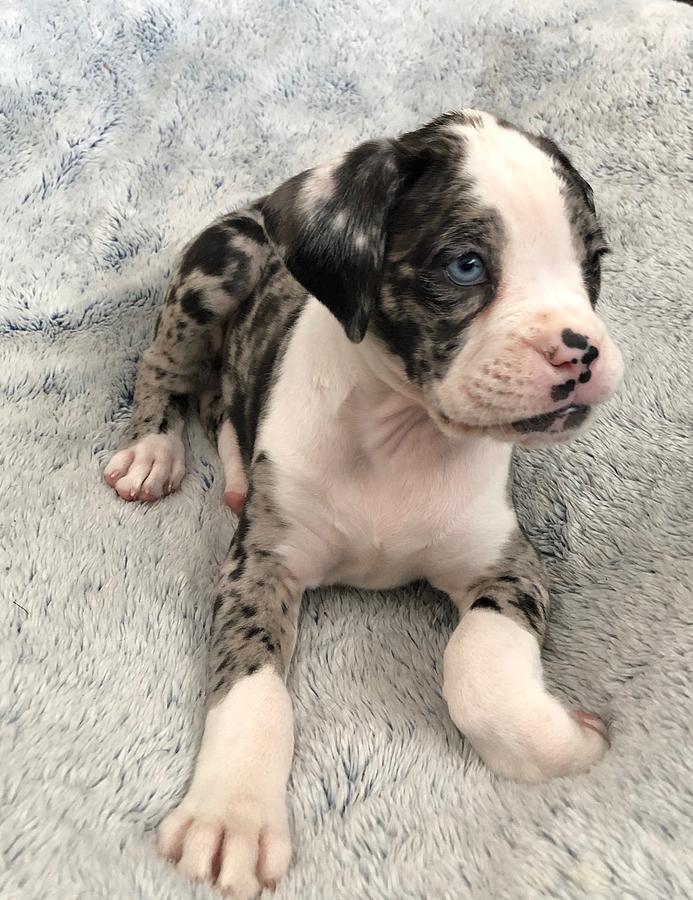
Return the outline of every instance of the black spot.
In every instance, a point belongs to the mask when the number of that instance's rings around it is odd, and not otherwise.
[[[215,616],[218,612],[223,602],[223,598],[221,594],[218,594],[215,599],[213,607],[213,613]]]
[[[583,405],[581,406],[576,406],[569,414],[566,418],[564,428],[567,429],[571,429],[576,428],[583,424],[590,410],[590,406]]]
[[[553,413],[546,413],[530,418],[517,421],[512,423],[513,428],[517,431],[521,433],[539,432],[547,430],[552,423],[556,420],[556,415],[560,410]]]
[[[485,596],[483,596],[476,599],[471,605],[470,609],[490,609],[500,613],[501,611],[501,607],[495,599]]]
[[[288,613],[288,606],[285,601],[281,601],[281,606],[282,614],[285,615]]]
[[[521,593],[516,600],[511,600],[510,603],[522,612],[531,628],[538,632],[541,630],[541,625],[543,621],[543,608],[539,601],[531,595],[527,593]]]
[[[221,276],[228,263],[229,249],[229,234],[226,229],[216,225],[203,232],[191,245],[183,257],[179,273],[184,280],[195,268],[210,276]]]
[[[562,339],[565,345],[570,348],[586,349],[588,345],[588,339],[583,335],[578,334],[569,329],[564,329],[562,333]]]
[[[590,381],[592,373],[588,370],[579,375],[578,381],[583,384]]]
[[[576,381],[572,379],[562,384],[553,386],[551,390],[551,396],[552,400],[557,401],[565,400],[572,392],[576,385]]]
[[[227,653],[223,658],[216,669],[215,674],[220,674],[223,670],[232,671],[234,667],[233,653]]]
[[[258,663],[254,663],[247,667],[247,675],[252,675],[257,672],[260,667]]]
[[[254,220],[248,217],[232,215],[224,220],[227,225],[237,233],[256,242],[257,244],[266,245],[268,242],[264,229]]]
[[[168,421],[167,417],[164,416],[159,425],[159,430],[158,428],[159,433],[166,433],[168,429]]]
[[[187,410],[188,404],[188,399],[187,395],[176,393],[170,395],[170,399],[172,404],[181,414],[185,414]]]
[[[590,346],[586,353],[582,356],[582,363],[589,366],[592,362],[598,358],[599,354],[598,348],[594,346]]]
[[[509,575],[502,575],[504,576],[499,576],[498,581],[510,583],[519,583],[519,578],[515,576]]]
[[[249,604],[243,604],[240,608],[241,614],[242,612],[243,617],[247,618],[251,618],[255,615],[257,611],[255,607]]]
[[[183,309],[193,320],[202,325],[209,323],[214,318],[214,314],[204,307],[202,293],[194,289],[189,289],[184,294],[181,300],[181,305]]]
[[[257,626],[253,626],[246,629],[244,633],[244,637],[249,640],[254,638],[263,633],[263,629]]]

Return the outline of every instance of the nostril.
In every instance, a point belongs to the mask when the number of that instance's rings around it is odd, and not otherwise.
[[[560,362],[553,362],[550,357],[547,357],[551,363],[556,369],[563,370],[571,370],[579,361],[575,358],[568,361]]]
[[[541,354],[552,367],[564,372],[580,371],[586,368],[589,369],[599,357],[599,348],[591,342],[587,335],[579,334],[569,329],[564,329],[560,335],[553,335],[547,339],[534,340],[529,342],[537,352]]]

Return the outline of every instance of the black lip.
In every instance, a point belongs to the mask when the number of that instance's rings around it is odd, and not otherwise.
[[[578,428],[583,422],[590,410],[590,405],[569,404],[554,411],[511,423],[514,430],[523,433],[541,432],[547,430],[551,424],[560,419],[565,419],[562,430]]]

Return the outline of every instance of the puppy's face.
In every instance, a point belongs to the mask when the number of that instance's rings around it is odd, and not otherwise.
[[[339,317],[352,341],[369,334],[368,342],[419,397],[441,429],[448,432],[476,431],[528,445],[566,440],[588,422],[593,407],[612,394],[622,374],[621,356],[595,311],[600,279],[600,256],[606,249],[588,185],[551,141],[530,136],[484,113],[468,112],[448,115],[396,141],[365,144],[334,164],[300,175],[274,193],[265,208],[270,233],[280,246],[291,272]]]

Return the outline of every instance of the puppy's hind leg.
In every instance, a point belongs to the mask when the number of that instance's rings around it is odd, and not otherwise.
[[[153,500],[177,488],[184,474],[183,417],[188,395],[197,392],[205,365],[219,348],[226,323],[257,283],[267,258],[269,248],[258,211],[250,209],[230,215],[216,222],[187,247],[170,286],[157,323],[154,340],[145,353],[138,370],[131,424],[122,446],[109,463],[104,474],[105,480],[124,500]]]
[[[219,455],[223,465],[225,481],[224,501],[236,514],[240,513],[246,498],[248,487],[248,479],[235,429],[227,415],[224,414],[224,404],[221,390],[216,387],[212,390],[206,391],[200,398],[200,413],[202,422],[211,440],[216,443]]]

